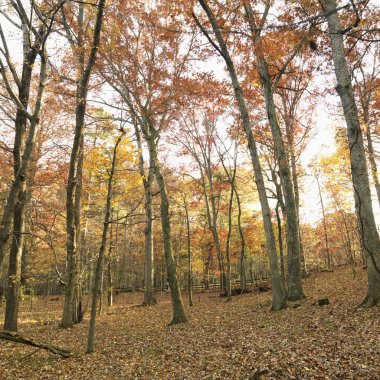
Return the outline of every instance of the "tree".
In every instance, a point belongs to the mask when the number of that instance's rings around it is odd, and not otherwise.
[[[153,207],[152,203],[153,201],[152,186],[154,178],[154,168],[149,159],[149,166],[148,170],[144,167],[143,146],[142,148],[141,134],[136,120],[134,120],[134,125],[135,133],[139,155],[139,171],[143,183],[145,199],[145,213],[146,217],[145,228],[145,275],[144,279],[145,285],[144,299],[143,304],[147,306],[152,305],[156,303],[154,292],[154,261],[153,238]],[[146,175],[146,171],[148,171],[148,175]]]
[[[63,23],[67,32],[67,37],[71,44],[72,50],[79,52],[77,56],[78,72],[78,77],[76,83],[75,134],[71,153],[68,180],[67,183],[67,197],[66,201],[67,213],[66,221],[67,235],[67,266],[68,278],[66,287],[64,308],[60,325],[64,328],[70,327],[75,323],[79,323],[82,319],[82,314],[80,280],[80,269],[79,248],[81,205],[84,132],[85,118],[89,85],[92,70],[95,64],[96,57],[98,52],[105,4],[105,0],[99,0],[97,7],[96,19],[90,52],[86,63],[85,50],[84,19],[84,3],[78,4],[78,34],[77,38],[72,35],[71,28],[67,23],[65,11],[62,12]]]
[[[350,152],[350,159],[352,178],[355,196],[355,206],[359,222],[361,237],[368,265],[368,291],[362,305],[370,306],[377,305],[380,301],[380,240],[376,225],[372,206],[369,180],[362,134],[358,112],[354,96],[351,79],[345,55],[345,49],[343,37],[346,29],[342,29],[337,9],[337,4],[335,0],[323,0],[322,2],[326,16],[331,43],[331,48],[337,83],[336,89],[339,95],[342,105],[347,126],[347,135]]]
[[[88,338],[87,347],[87,353],[92,353],[94,350],[94,344],[95,326],[97,310],[97,304],[99,291],[101,287],[101,283],[104,264],[104,257],[106,248],[107,238],[111,215],[111,203],[115,170],[118,150],[118,148],[122,139],[126,132],[122,129],[120,135],[117,139],[114,147],[111,166],[109,174],[107,190],[107,197],[106,201],[104,223],[102,235],[101,245],[100,245],[97,263],[95,275],[95,280],[93,288],[92,301],[91,314]]]
[[[8,273],[8,287],[4,329],[10,331],[17,331],[17,323],[20,281],[21,277],[21,260],[24,243],[25,223],[25,209],[27,201],[27,174],[31,162],[38,130],[47,73],[46,41],[51,31],[56,13],[62,5],[62,1],[43,12],[33,1],[30,9],[32,17],[31,21],[21,2],[11,4],[12,8],[19,17],[19,20],[14,21],[11,16],[4,15],[15,26],[22,32],[23,43],[23,60],[21,77],[18,72],[10,54],[6,37],[3,29],[0,25],[0,36],[3,47],[1,51],[3,56],[0,60],[0,70],[7,93],[17,110],[14,118],[15,128],[15,135],[13,152],[14,180],[8,194],[2,217],[0,231],[0,265],[4,257],[6,247],[10,234],[13,219],[13,236],[10,253]],[[40,59],[40,71],[38,75],[38,88],[33,105],[32,96],[33,71],[38,55]],[[18,94],[13,90],[15,84]],[[33,17],[37,14],[37,20]]]
[[[248,146],[251,157],[253,167],[260,200],[268,247],[272,280],[272,309],[277,310],[282,309],[285,305],[285,294],[278,269],[278,262],[273,228],[270,216],[270,210],[265,188],[263,176],[256,145],[256,142],[252,134],[250,118],[242,87],[239,81],[235,66],[230,54],[224,37],[222,33],[216,17],[206,1],[202,0],[197,0],[205,12],[212,27],[217,43],[214,42],[209,34],[193,12],[193,16],[197,24],[214,48],[221,56],[224,60],[233,86],[235,96],[239,109],[243,126],[248,142]]]
[[[174,106],[180,104],[181,81],[185,82],[184,78],[189,59],[189,54],[193,47],[193,37],[191,37],[188,47],[183,51],[183,35],[172,31],[177,24],[175,13],[165,19],[167,25],[165,30],[159,30],[151,27],[152,22],[157,21],[158,11],[163,4],[159,3],[153,8],[146,4],[145,9],[146,13],[141,15],[141,10],[134,5],[117,2],[118,8],[130,16],[126,18],[119,13],[114,15],[112,22],[107,25],[108,38],[109,42],[102,57],[104,62],[98,67],[101,74],[118,94],[128,109],[129,114],[136,122],[149,150],[150,167],[154,173],[161,199],[160,212],[166,265],[169,285],[171,292],[173,311],[172,324],[187,322],[182,299],[173,252],[169,209],[170,201],[163,169],[159,157],[159,141],[164,129],[168,128],[173,118]],[[115,34],[115,24],[119,28]]]

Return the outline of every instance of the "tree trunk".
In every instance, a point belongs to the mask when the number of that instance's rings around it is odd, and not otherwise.
[[[34,112],[34,116],[30,123],[28,135],[26,142],[25,141],[27,118],[20,110],[17,112],[15,125],[16,133],[14,147],[14,170],[15,178],[5,208],[3,218],[7,222],[3,225],[4,233],[11,224],[7,225],[9,219],[7,215],[10,211],[9,208],[13,203],[13,197],[17,196],[17,201],[13,206],[13,224],[14,228],[9,261],[8,274],[8,286],[4,326],[4,330],[17,332],[19,296],[21,277],[21,264],[22,252],[24,244],[25,222],[26,217],[25,213],[26,199],[27,195],[26,188],[26,183],[27,171],[30,164],[35,144],[36,135],[38,131],[39,118],[45,86],[46,76],[46,51],[40,52],[41,62],[39,80],[39,85],[36,103]],[[32,68],[33,64],[28,68],[24,67],[29,65],[27,60],[24,64],[22,82],[22,86],[20,90],[20,98],[25,104],[25,108],[27,108],[31,83]],[[0,250],[0,257],[4,252],[6,241],[0,239],[0,248],[4,242],[4,246]],[[34,62],[36,57],[33,54]]]
[[[203,193],[205,200],[207,220],[209,229],[212,234],[218,262],[220,277],[220,292],[227,292],[226,285],[226,277],[225,273],[224,260],[221,248],[217,224],[218,222],[218,211],[216,207],[212,173],[210,163],[210,157],[204,157],[204,165],[202,165],[199,159],[196,155],[193,155],[198,164],[201,175]],[[207,176],[208,184],[208,188],[207,188],[205,176]],[[205,167],[206,174],[203,172]],[[210,196],[207,194],[210,193]]]
[[[368,152],[368,158],[372,175],[375,186],[377,197],[380,206],[380,182],[379,182],[377,166],[376,162],[375,155],[372,138],[369,123],[368,110],[364,109],[364,119],[366,127],[366,136]]]
[[[244,290],[246,286],[246,270],[245,263],[246,265],[245,250],[245,241],[244,234],[242,226],[241,218],[242,214],[240,197],[237,190],[236,186],[234,186],[234,189],[238,207],[238,229],[241,242],[240,259],[240,287],[243,291]]]
[[[15,137],[13,153],[14,157],[14,172],[15,178],[12,184],[5,204],[0,226],[0,266],[4,257],[12,226],[12,221],[16,205],[24,197],[19,195],[25,190],[25,185],[27,174],[34,148],[36,135],[38,131],[39,121],[39,116],[45,82],[46,70],[46,64],[42,56],[40,76],[40,88],[34,112],[35,119],[31,120],[27,140],[26,139],[27,114],[21,109],[17,110],[15,121]],[[21,84],[19,90],[18,99],[26,111],[28,108],[33,69],[40,47],[40,42],[38,39],[27,54],[24,51],[24,62],[22,70]]]
[[[231,183],[230,195],[229,199],[228,212],[228,229],[226,243],[226,253],[227,267],[226,278],[227,284],[226,288],[227,292],[227,301],[231,301],[232,300],[231,293],[231,269],[230,248],[230,243],[232,228],[232,209],[234,190],[233,186]],[[235,173],[233,176],[233,182],[235,178]]]
[[[19,296],[21,276],[21,261],[25,227],[25,189],[19,193],[19,198],[14,210],[14,225],[13,236],[10,253],[8,273],[8,284],[5,315],[4,326],[5,331],[17,332],[17,331]]]
[[[322,212],[322,217],[324,233],[325,242],[327,265],[327,269],[331,269],[331,256],[330,252],[329,245],[327,230],[326,218],[323,200],[322,195],[321,188],[318,176],[316,176],[317,183],[321,206]]]
[[[282,226],[281,219],[279,211],[279,202],[277,202],[275,210],[276,214],[278,233],[279,246],[280,256],[280,260],[281,278],[283,283],[284,289],[286,285],[286,283],[285,264],[282,237]]]
[[[335,0],[323,0],[330,34],[332,52],[337,82],[336,88],[341,100],[347,126],[347,131],[350,153],[351,171],[355,197],[355,207],[357,212],[361,237],[365,254],[367,259],[368,287],[367,295],[363,301],[363,305],[370,306],[377,305],[380,301],[380,241],[377,229],[372,206],[368,172],[361,128],[352,87],[351,79],[345,55],[343,35],[337,10],[337,4]]]
[[[153,232],[153,205],[152,188],[154,173],[153,169],[154,165],[150,156],[148,175],[146,177],[146,171],[144,166],[144,162],[141,138],[137,123],[135,121],[135,132],[139,153],[139,169],[143,184],[145,196],[145,270],[145,288],[143,305],[147,306],[156,304],[156,301],[154,293],[154,255]]]
[[[122,133],[119,137],[114,147],[112,163],[109,177],[108,181],[107,192],[107,198],[106,202],[104,224],[103,228],[102,239],[98,257],[95,275],[95,281],[93,289],[91,312],[90,322],[87,346],[87,353],[92,353],[94,350],[94,344],[95,326],[97,310],[97,303],[98,299],[99,291],[101,287],[102,277],[104,266],[104,259],[106,247],[108,230],[109,228],[111,212],[111,204],[113,184],[113,177],[114,177],[118,147],[125,133],[122,129]]]
[[[186,228],[187,226],[187,244],[188,264],[188,284],[189,302],[189,306],[193,306],[193,302],[192,283],[192,264],[191,247],[190,226],[190,222],[189,215],[188,206],[185,202]]]
[[[75,323],[79,323],[82,318],[82,311],[78,310],[81,304],[80,274],[79,242],[80,230],[81,194],[82,190],[81,181],[81,177],[83,162],[83,155],[84,125],[87,102],[88,87],[91,74],[96,58],[99,43],[105,0],[99,0],[97,14],[90,54],[86,67],[85,62],[83,44],[83,25],[84,15],[83,4],[79,4],[80,8],[78,18],[78,24],[80,29],[78,41],[79,51],[79,69],[81,76],[77,83],[76,100],[76,110],[75,133],[73,145],[71,153],[68,179],[67,184],[67,197],[66,201],[67,215],[66,219],[67,237],[67,242],[66,246],[67,254],[67,267],[68,277],[65,294],[64,307],[60,326],[64,328],[70,327]]]
[[[248,142],[248,147],[250,154],[260,201],[267,243],[272,281],[272,310],[278,310],[283,309],[286,305],[286,296],[282,284],[278,268],[278,262],[273,228],[270,214],[270,210],[265,188],[262,171],[255,140],[252,133],[250,119],[242,88],[239,81],[234,64],[232,60],[217,21],[214,15],[205,0],[197,0],[205,11],[210,21],[216,38],[228,70],[234,91],[235,97],[238,104],[243,126]]]
[[[298,214],[297,212],[293,184],[286,151],[285,146],[276,113],[270,76],[268,66],[263,57],[258,57],[258,70],[264,94],[268,118],[271,129],[274,145],[276,158],[278,163],[283,189],[287,219],[286,229],[288,276],[288,300],[292,301],[296,301],[305,297],[303,291],[301,277],[300,247],[299,236]]]
[[[168,280],[171,292],[173,315],[170,325],[182,323],[186,323],[187,321],[181,293],[177,275],[177,270],[173,254],[171,235],[171,231],[169,209],[169,198],[167,192],[165,180],[161,171],[158,159],[156,142],[152,134],[155,135],[156,132],[153,127],[149,125],[149,133],[148,130],[143,131],[146,140],[148,144],[151,161],[153,163],[154,171],[161,197],[161,207],[160,205],[163,240],[164,244],[164,253],[165,257]]]
[[[205,259],[204,260],[204,288],[205,290],[209,290],[209,285],[210,285],[209,281],[210,275],[210,266],[212,259],[212,249],[213,247],[211,243],[208,243],[207,246],[208,250],[207,251],[207,255]]]
[[[305,277],[307,276],[307,272],[306,263],[304,255],[304,250],[301,231],[299,212],[300,208],[300,200],[299,191],[298,176],[296,159],[294,131],[294,122],[295,124],[294,116],[297,100],[294,99],[291,108],[290,106],[289,114],[285,115],[284,118],[288,143],[288,148],[290,159],[291,176],[292,178],[297,216],[297,220],[299,232],[300,259],[301,265],[302,276]],[[286,114],[286,102],[283,96],[282,98]],[[298,97],[295,99],[299,99]]]

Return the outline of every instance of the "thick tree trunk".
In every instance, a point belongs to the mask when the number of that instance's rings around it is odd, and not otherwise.
[[[25,221],[25,189],[19,193],[19,198],[14,210],[14,225],[13,236],[10,253],[8,273],[8,284],[6,305],[4,325],[4,331],[18,332],[17,331],[19,296],[21,281],[21,263],[22,251],[24,243]]]
[[[154,259],[153,224],[153,204],[152,187],[154,175],[153,169],[154,165],[150,157],[149,163],[148,176],[146,176],[146,171],[144,166],[144,162],[141,138],[137,123],[135,121],[135,132],[139,153],[139,171],[143,183],[145,198],[145,272],[145,288],[143,305],[147,306],[156,304],[155,294],[154,293]]]
[[[2,232],[6,232],[10,225],[6,225],[10,221],[7,215],[10,211],[9,207],[13,204],[12,198],[17,195],[17,202],[13,206],[13,222],[14,228],[9,261],[8,274],[8,286],[6,308],[4,326],[4,330],[17,332],[19,296],[21,277],[21,261],[24,242],[25,224],[26,214],[25,216],[26,196],[26,183],[27,171],[30,164],[35,144],[36,135],[38,131],[40,113],[45,86],[46,76],[46,60],[45,51],[40,53],[41,61],[38,92],[33,117],[30,123],[28,135],[25,143],[26,127],[27,120],[25,114],[18,110],[16,117],[16,132],[14,150],[14,168],[15,180],[12,186],[3,215],[6,221],[3,225],[4,229]],[[23,69],[22,86],[20,90],[20,99],[24,101],[25,110],[27,107],[31,83],[32,68],[34,64],[30,65],[28,60],[23,64],[30,67]],[[0,257],[4,251],[4,245],[0,250]],[[36,57],[33,55],[33,63]]]
[[[151,305],[156,304],[156,301],[154,291],[154,253],[153,246],[154,248],[153,239],[153,216],[152,199],[151,180],[148,180],[148,186],[146,190],[145,197],[145,211],[146,215],[145,236],[145,289],[143,305]]]
[[[305,277],[307,276],[307,272],[306,263],[304,255],[304,250],[301,231],[299,212],[300,208],[300,199],[299,192],[298,175],[296,159],[294,129],[294,112],[297,102],[295,99],[294,102],[290,108],[289,114],[284,117],[285,124],[288,143],[288,148],[290,159],[291,176],[292,178],[297,216],[297,220],[299,232],[300,259],[301,265],[302,276]],[[286,108],[285,104],[285,100],[283,99],[284,108]]]
[[[234,91],[235,97],[238,104],[243,126],[248,142],[248,147],[252,163],[261,206],[268,249],[269,259],[272,281],[272,310],[278,310],[283,309],[286,305],[286,297],[278,268],[278,261],[274,233],[271,219],[269,203],[267,198],[261,166],[255,140],[252,133],[250,119],[245,99],[236,71],[235,67],[228,50],[225,41],[218,24],[217,20],[205,0],[197,0],[205,11],[210,21],[221,52],[227,67]]]
[[[267,64],[263,57],[258,57],[258,70],[264,94],[268,118],[271,129],[274,145],[275,154],[278,164],[283,187],[284,198],[287,218],[286,229],[288,282],[288,300],[295,301],[305,297],[303,291],[301,277],[300,244],[299,235],[298,213],[296,206],[296,201],[294,193],[294,189],[285,146],[276,113],[270,76]]]
[[[10,189],[4,208],[0,226],[0,266],[3,260],[10,235],[12,225],[12,221],[16,205],[23,197],[19,195],[25,190],[25,186],[27,174],[34,148],[36,135],[38,131],[39,121],[38,119],[40,110],[36,107],[41,106],[46,72],[46,64],[42,62],[40,74],[40,89],[42,87],[36,103],[35,114],[35,118],[31,122],[27,139],[26,136],[27,116],[22,108],[17,110],[15,121],[15,137],[13,153],[14,157],[14,172],[15,178]],[[21,84],[19,90],[18,99],[26,111],[28,108],[33,69],[40,47],[40,41],[36,41],[28,53],[24,53],[24,62],[22,70]]]
[[[81,304],[79,243],[80,229],[81,199],[82,186],[81,181],[81,177],[83,161],[83,155],[84,125],[87,102],[87,95],[89,82],[92,70],[95,63],[99,43],[105,0],[99,0],[91,50],[86,66],[85,63],[83,44],[83,23],[84,17],[83,4],[80,4],[80,8],[78,18],[78,24],[80,28],[78,43],[80,52],[78,62],[81,76],[77,83],[75,134],[70,160],[69,173],[67,185],[67,197],[66,201],[67,215],[66,219],[67,237],[67,242],[66,246],[67,254],[67,267],[68,277],[65,294],[64,307],[60,326],[64,328],[70,327],[75,323],[79,323],[82,318]]]
[[[282,237],[282,224],[279,209],[279,203],[278,201],[275,209],[277,222],[278,234],[279,245],[280,257],[280,262],[281,278],[283,283],[284,289],[286,286],[286,281],[285,266],[284,253]]]
[[[372,306],[380,303],[380,240],[376,225],[372,206],[368,172],[361,128],[353,92],[350,74],[345,56],[344,43],[339,17],[336,10],[337,6],[336,0],[323,0],[327,17],[329,31],[330,35],[332,52],[337,82],[336,88],[341,100],[347,126],[347,131],[350,153],[351,171],[355,197],[355,207],[357,212],[362,242],[367,261],[368,269],[368,292],[363,302],[365,306]]]
[[[161,214],[162,231],[164,244],[164,252],[168,279],[171,295],[173,314],[170,325],[182,323],[186,323],[187,321],[178,279],[177,274],[177,270],[173,254],[171,235],[170,217],[169,210],[169,198],[167,192],[165,180],[161,171],[160,165],[158,160],[156,143],[154,137],[151,136],[156,134],[153,126],[147,126],[148,130],[143,131],[149,148],[149,152],[153,166],[161,198],[161,204],[160,208]]]

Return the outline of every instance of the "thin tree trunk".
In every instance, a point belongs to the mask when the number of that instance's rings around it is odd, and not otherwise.
[[[279,246],[280,256],[280,260],[281,278],[283,283],[284,289],[286,285],[286,283],[285,264],[282,237],[282,226],[280,214],[279,209],[280,204],[277,202],[275,210],[276,214],[278,233]]]
[[[98,257],[95,275],[95,280],[93,289],[91,313],[87,347],[87,353],[92,353],[94,350],[95,322],[96,322],[97,306],[99,291],[101,287],[102,277],[104,266],[104,259],[106,247],[108,230],[109,228],[111,213],[111,204],[113,185],[113,181],[115,170],[118,147],[125,133],[124,129],[115,144],[114,148],[111,168],[108,181],[104,223],[101,244]]]
[[[227,277],[226,275],[227,284],[226,288],[227,292],[227,301],[231,301],[231,270],[230,247],[230,242],[232,230],[232,215],[233,197],[235,193],[235,185],[237,166],[237,162],[238,146],[235,141],[235,149],[233,159],[233,165],[232,174],[226,166],[224,162],[223,155],[219,152],[219,156],[224,170],[227,176],[230,183],[230,192],[228,206],[228,229],[226,243],[226,248],[227,270]]]
[[[322,218],[324,231],[325,245],[326,251],[327,265],[327,269],[331,270],[331,256],[330,252],[329,245],[327,230],[326,218],[324,205],[322,195],[320,183],[318,176],[316,176],[317,183],[322,212]]]
[[[226,288],[227,292],[227,301],[231,301],[232,300],[231,293],[231,269],[230,248],[230,244],[232,228],[232,209],[233,201],[234,189],[232,183],[231,185],[228,208],[228,229],[226,243],[226,253],[227,267],[226,278],[227,284]],[[233,175],[233,182],[235,179],[235,173]],[[236,172],[236,166],[235,168],[235,172]]]
[[[113,277],[111,261],[112,260],[108,259],[107,268],[107,278],[108,284],[107,291],[108,296],[107,298],[108,302],[108,306],[110,309],[113,305]]]
[[[370,166],[371,172],[375,186],[377,197],[380,206],[380,184],[378,176],[377,164],[376,163],[375,154],[369,123],[368,110],[364,110],[364,119],[366,127],[366,134],[365,132],[367,142],[368,154],[368,158]]]
[[[187,203],[185,201],[185,213],[186,217],[187,237],[187,244],[188,264],[188,282],[189,302],[189,306],[193,306],[193,301],[192,280],[192,262],[191,247],[190,226],[189,212]]]
[[[355,206],[358,217],[362,243],[367,260],[368,286],[368,291],[362,305],[370,306],[377,305],[380,301],[380,241],[377,229],[372,206],[368,172],[361,128],[352,87],[351,79],[345,55],[343,35],[337,10],[337,4],[335,0],[323,0],[327,17],[329,31],[336,78],[338,83],[336,88],[341,100],[347,126],[347,131],[350,153],[351,171],[355,197]]]
[[[245,250],[245,241],[241,218],[242,214],[241,204],[240,197],[237,190],[236,186],[234,186],[235,196],[237,201],[238,209],[238,229],[241,243],[240,256],[240,287],[242,291],[245,289],[246,285],[246,270],[245,263],[246,265]]]

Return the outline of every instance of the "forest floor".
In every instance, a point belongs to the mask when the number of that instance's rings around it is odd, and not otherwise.
[[[203,379],[380,379],[380,339],[379,308],[366,309],[356,308],[366,292],[366,272],[360,269],[354,279],[350,269],[341,267],[332,272],[314,273],[303,281],[307,298],[295,304],[290,304],[285,311],[270,312],[271,293],[253,293],[237,296],[230,302],[214,293],[195,294],[193,308],[185,306],[190,319],[189,323],[168,328],[171,315],[171,306],[168,294],[158,296],[159,304],[151,307],[135,307],[142,302],[142,294],[122,294],[116,297],[114,308],[105,311],[97,323],[95,354],[85,355],[88,327],[88,311],[83,323],[65,331],[58,327],[63,299],[52,296],[37,299],[32,305],[28,302],[23,302],[20,317],[20,335],[71,350],[74,355],[68,359],[60,359],[44,350],[0,340],[0,379]],[[330,304],[322,307],[315,305],[317,299],[329,297]],[[2,316],[4,311],[4,305],[0,310]]]

